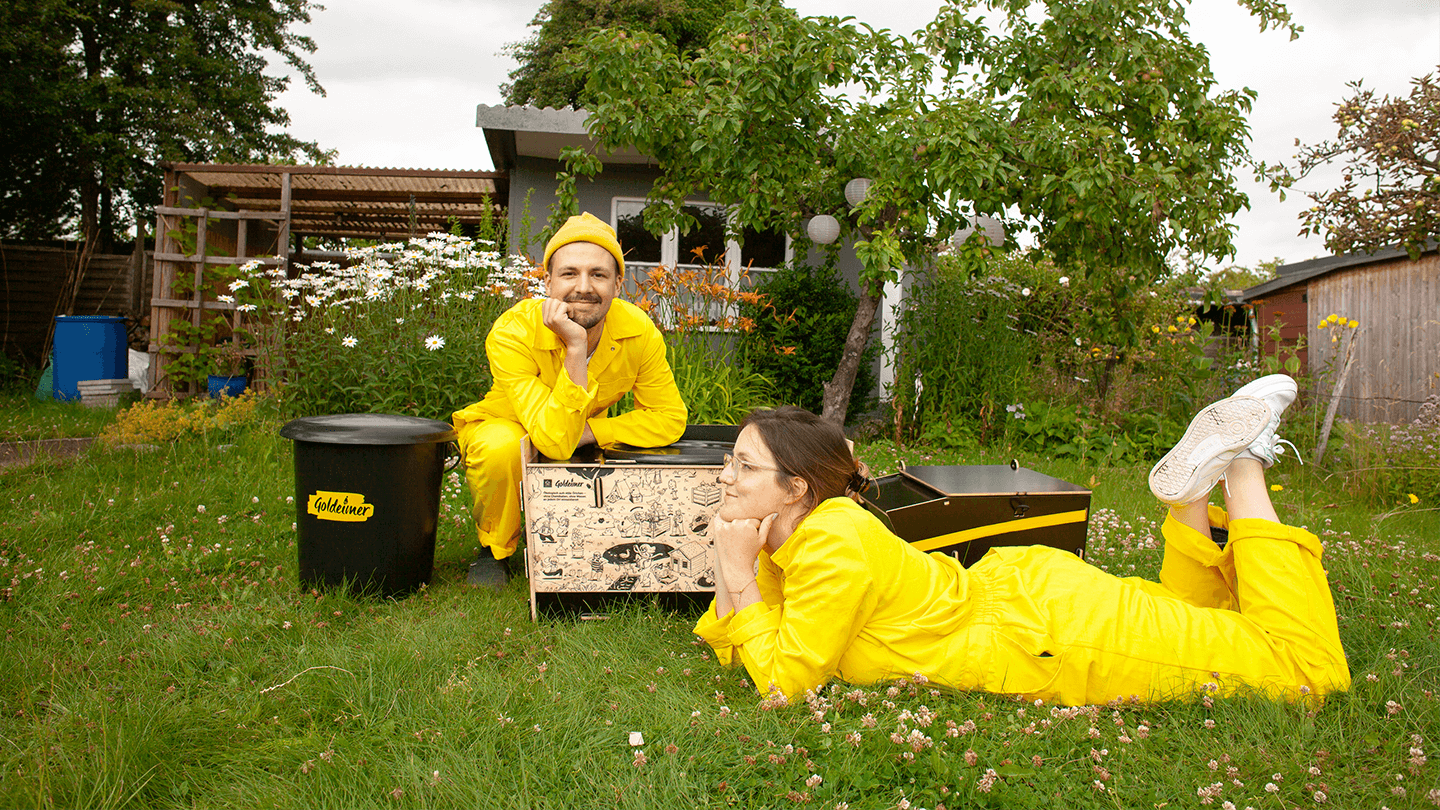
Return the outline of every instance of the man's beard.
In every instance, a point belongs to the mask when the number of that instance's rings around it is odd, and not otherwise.
[[[571,313],[571,319],[587,330],[593,328],[603,321],[606,312],[598,310],[592,314],[581,314],[572,308]],[[564,299],[566,303],[577,304],[588,304],[597,306],[603,304],[603,300],[600,296],[575,293],[568,296]]]

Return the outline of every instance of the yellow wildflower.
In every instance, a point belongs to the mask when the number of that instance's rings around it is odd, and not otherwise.
[[[1285,488],[1279,484],[1272,484],[1269,489],[1274,492],[1280,492]]]
[[[1413,493],[1409,493],[1408,496],[1409,501],[1412,505],[1418,503],[1420,499]]]
[[[1152,326],[1152,332],[1154,333],[1158,333],[1161,331],[1159,326],[1158,325],[1156,326]]]
[[[1358,328],[1359,324],[1357,320],[1351,319],[1348,323],[1349,328],[1354,329]]]
[[[1173,325],[1167,326],[1167,331],[1170,333],[1175,333],[1179,330]]]

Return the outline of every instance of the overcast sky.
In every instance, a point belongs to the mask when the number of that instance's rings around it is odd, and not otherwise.
[[[319,45],[310,61],[328,95],[314,96],[298,83],[280,99],[292,118],[292,134],[339,150],[339,164],[379,167],[493,169],[480,129],[474,126],[476,104],[500,104],[499,86],[516,63],[501,52],[506,44],[524,38],[541,0],[413,0],[397,6],[392,0],[331,0],[304,31]],[[1250,87],[1259,93],[1250,119],[1253,156],[1272,162],[1293,157],[1295,138],[1309,144],[1335,136],[1332,109],[1347,93],[1346,82],[1362,79],[1383,94],[1406,95],[1410,79],[1434,71],[1440,62],[1440,0],[1293,0],[1286,5],[1306,31],[1293,43],[1283,31],[1258,32],[1258,24],[1231,0],[1195,0],[1189,11],[1192,35],[1210,49],[1213,71],[1221,88]],[[1237,217],[1236,263],[1248,266],[1278,256],[1291,263],[1326,254],[1321,237],[1296,237],[1305,197],[1294,193],[1283,204],[1244,170],[1240,183],[1251,199],[1251,210]],[[874,26],[908,34],[928,23],[938,6],[936,0],[789,0],[789,4],[805,15],[852,15]]]

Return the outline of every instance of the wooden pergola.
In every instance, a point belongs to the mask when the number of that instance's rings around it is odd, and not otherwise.
[[[451,217],[466,223],[478,222],[485,205],[499,211],[508,197],[508,175],[501,172],[453,170],[312,166],[196,164],[165,164],[165,206],[176,207],[214,199],[216,208],[236,211],[269,212],[286,217],[289,233],[307,236],[394,239],[447,229]]]
[[[242,329],[242,316],[233,303],[220,302],[204,292],[207,267],[237,265],[256,259],[288,269],[293,243],[298,250],[304,236],[398,240],[449,229],[452,222],[478,224],[487,212],[504,222],[504,202],[508,197],[508,175],[502,172],[291,165],[207,164],[167,163],[165,168],[163,205],[156,206],[156,235],[149,349],[152,395],[165,396],[175,393],[165,374],[170,357],[197,350],[174,346],[172,322],[181,318],[198,329],[207,310],[223,312],[232,330]],[[175,281],[183,273],[193,280],[185,297],[175,295]]]

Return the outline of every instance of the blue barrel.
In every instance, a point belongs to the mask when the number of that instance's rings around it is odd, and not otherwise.
[[[53,395],[56,400],[71,401],[79,399],[78,382],[87,380],[120,379],[128,377],[128,361],[125,318],[116,316],[56,316],[53,346]]]

